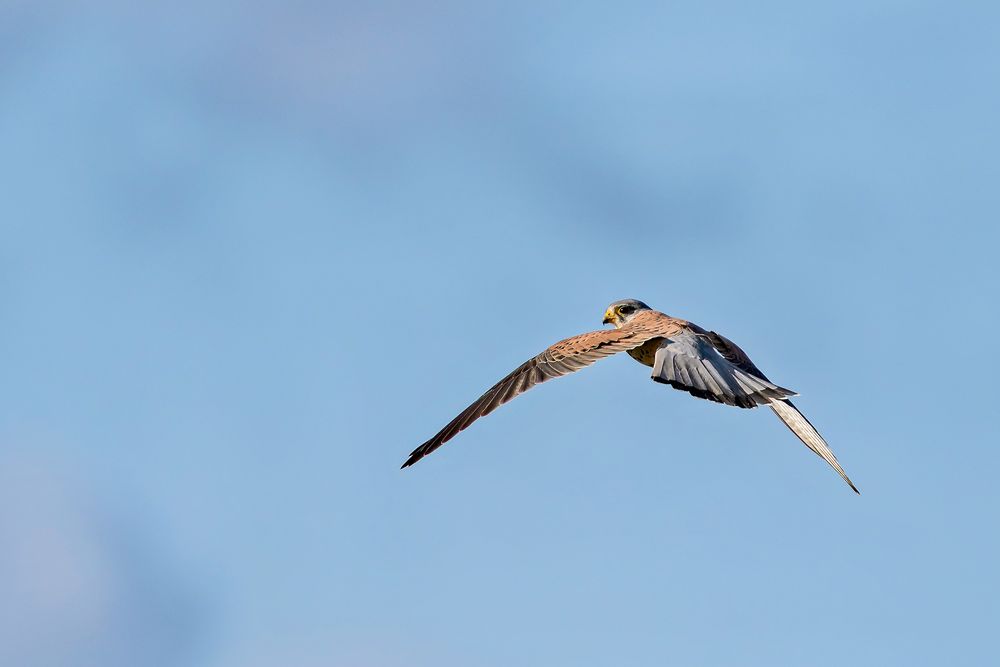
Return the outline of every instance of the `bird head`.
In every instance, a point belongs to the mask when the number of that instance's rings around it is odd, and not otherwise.
[[[617,329],[628,323],[636,313],[647,310],[651,310],[649,306],[642,302],[634,299],[625,299],[613,303],[609,305],[605,312],[603,322],[605,324],[612,323]]]

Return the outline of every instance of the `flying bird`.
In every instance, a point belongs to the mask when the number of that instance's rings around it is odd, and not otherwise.
[[[538,384],[579,370],[605,357],[624,351],[639,363],[652,368],[652,379],[700,398],[741,408],[769,407],[806,446],[832,466],[856,493],[860,493],[845,472],[821,435],[789,399],[797,394],[771,382],[736,344],[714,331],[708,331],[690,322],[654,310],[635,298],[613,302],[605,311],[603,324],[612,324],[614,328],[584,333],[558,342],[520,366],[496,384],[430,439],[415,449],[401,467],[409,467],[454,437],[476,420]]]

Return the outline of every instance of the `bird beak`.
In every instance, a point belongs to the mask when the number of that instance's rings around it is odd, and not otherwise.
[[[602,322],[604,324],[612,323],[615,321],[615,317],[611,309],[608,309],[605,313]]]

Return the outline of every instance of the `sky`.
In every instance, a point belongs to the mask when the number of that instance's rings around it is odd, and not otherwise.
[[[1000,181],[1000,4],[980,2],[536,3],[151,2],[7,0],[0,8],[0,664],[46,667],[361,667],[923,665],[996,663],[1000,608],[996,406]],[[857,497],[768,412],[728,409],[648,381],[649,371],[623,355],[535,390],[479,422],[416,467],[398,470],[406,455],[506,373],[556,340],[598,328],[607,303],[630,296],[736,340],[774,381],[801,393],[796,403],[825,436],[863,494]]]

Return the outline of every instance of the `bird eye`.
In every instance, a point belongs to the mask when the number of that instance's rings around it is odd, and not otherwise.
[[[627,314],[633,310],[633,306],[631,306],[626,305],[619,308],[619,312],[623,314]]]

